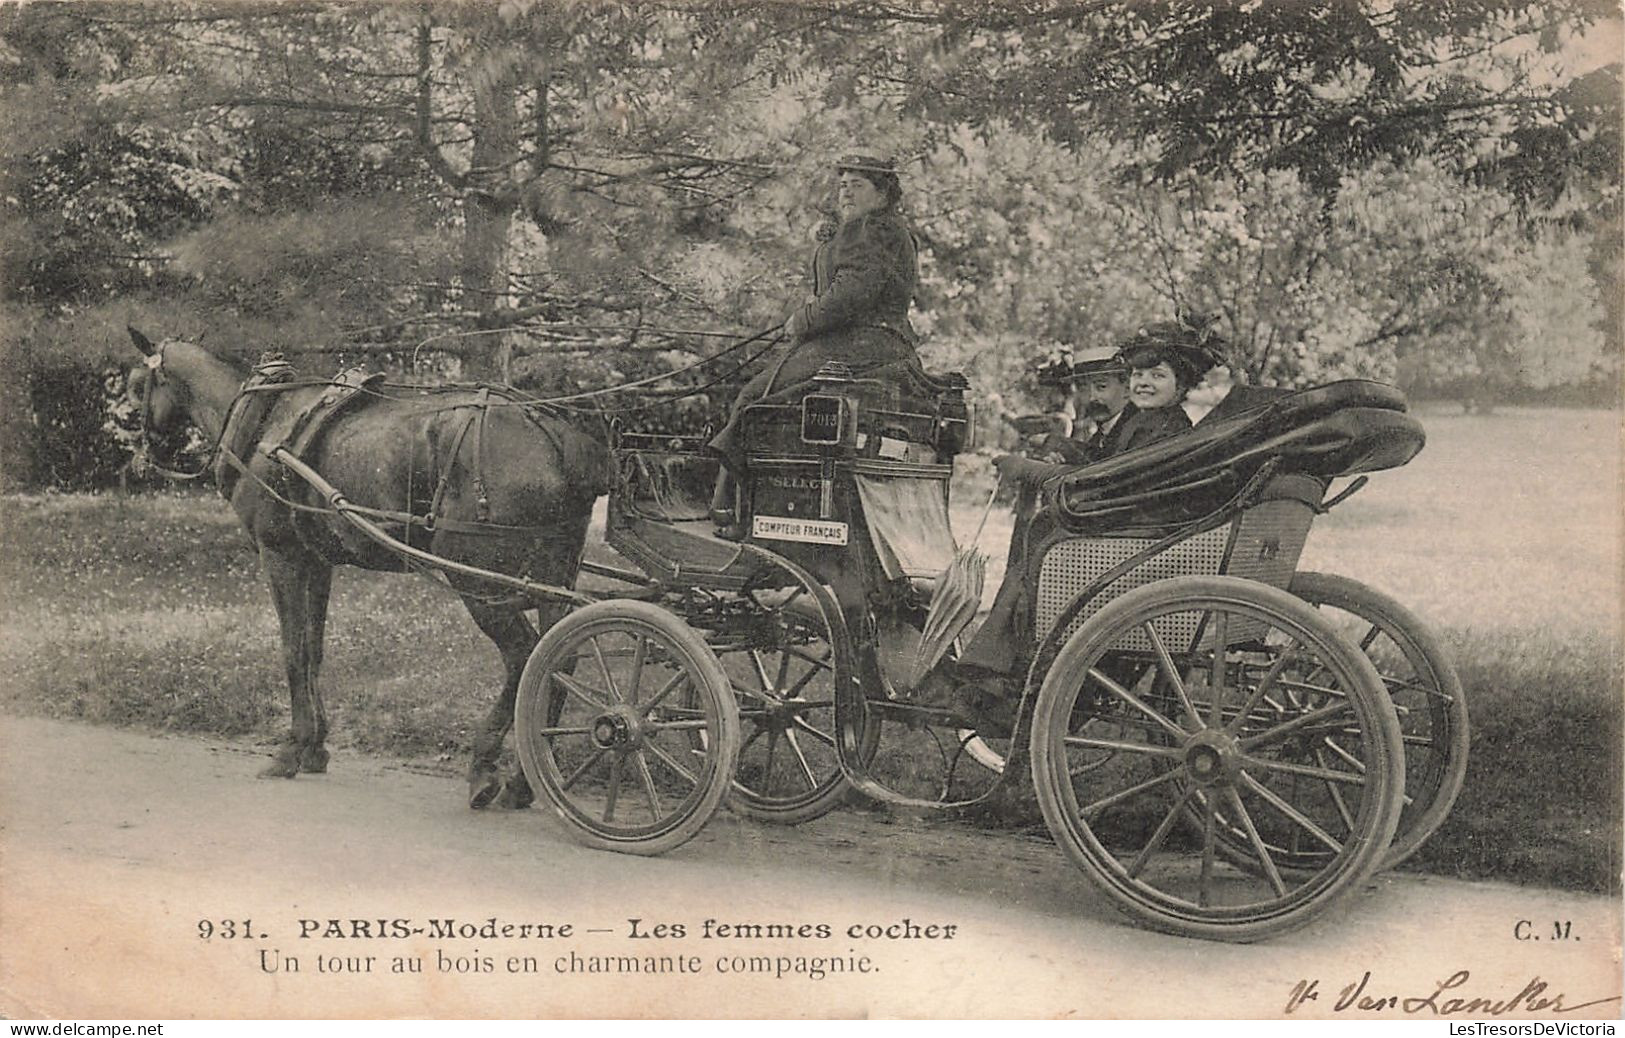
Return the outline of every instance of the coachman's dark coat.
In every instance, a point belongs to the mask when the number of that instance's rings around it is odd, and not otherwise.
[[[889,209],[859,216],[843,224],[832,238],[818,246],[812,262],[814,293],[799,312],[806,329],[740,390],[729,423],[711,444],[737,463],[737,421],[746,404],[798,399],[809,388],[811,378],[826,363],[833,361],[849,365],[855,377],[873,377],[889,366],[917,367],[916,336],[907,316],[918,282],[916,242],[903,217]]]

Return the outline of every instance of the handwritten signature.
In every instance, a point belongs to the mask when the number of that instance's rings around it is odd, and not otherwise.
[[[1430,994],[1416,995],[1367,993],[1373,976],[1367,970],[1358,981],[1344,986],[1331,1004],[1332,1012],[1398,1012],[1403,1014],[1497,1016],[1515,1012],[1561,1014],[1620,1000],[1621,994],[1568,1005],[1568,994],[1549,990],[1552,986],[1537,976],[1532,978],[1515,994],[1508,998],[1468,997],[1464,994],[1447,995],[1468,984],[1472,973],[1464,969],[1453,973],[1445,980],[1434,984]],[[1311,1002],[1319,1002],[1321,996],[1318,979],[1304,979],[1295,983],[1285,1006],[1285,1013],[1290,1014]]]

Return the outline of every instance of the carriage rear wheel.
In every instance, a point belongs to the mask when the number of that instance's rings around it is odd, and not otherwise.
[[[1311,604],[1372,661],[1394,703],[1402,732],[1406,776],[1403,806],[1396,835],[1382,866],[1394,868],[1416,851],[1442,824],[1460,792],[1465,778],[1469,746],[1468,707],[1457,672],[1434,631],[1426,622],[1386,594],[1347,577],[1299,571],[1288,586],[1291,593]]]
[[[836,751],[835,691],[839,680],[850,680],[851,662],[839,659],[827,625],[809,593],[793,590],[781,601],[761,602],[771,618],[762,638],[716,650],[736,694],[742,729],[739,759],[728,804],[735,812],[762,822],[787,825],[798,824],[823,816],[840,805],[851,790]],[[859,749],[866,760],[873,750],[873,739]]]
[[[1371,662],[1304,602],[1264,584],[1227,577],[1177,577],[1148,584],[1108,603],[1069,638],[1044,678],[1033,721],[1032,764],[1037,797],[1054,839],[1119,909],[1156,928],[1192,937],[1238,941],[1260,940],[1307,924],[1377,869],[1396,828],[1403,785],[1403,753],[1395,711]],[[1326,853],[1303,870],[1282,867],[1275,849],[1313,843]],[[1242,844],[1219,845],[1230,827],[1244,834],[1245,869],[1227,860]],[[1283,700],[1296,704],[1286,717],[1271,712]],[[1315,752],[1329,743],[1338,750],[1328,761]]]
[[[739,745],[739,717],[727,676],[701,637],[672,613],[645,602],[614,600],[592,604],[567,615],[550,629],[534,649],[521,677],[516,704],[516,741],[523,770],[533,788],[541,790],[574,838],[590,847],[650,855],[669,851],[695,836],[715,812],[730,784]]]

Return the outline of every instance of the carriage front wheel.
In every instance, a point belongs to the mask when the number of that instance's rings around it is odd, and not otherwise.
[[[535,647],[521,677],[516,704],[516,743],[523,770],[532,787],[542,792],[573,837],[588,846],[650,856],[670,850],[692,838],[714,814],[728,789],[737,760],[740,720],[727,675],[702,638],[672,613],[646,602],[611,600],[575,610],[553,626]]]
[[[1230,577],[1175,577],[1146,585],[1111,601],[1070,636],[1044,677],[1033,720],[1032,762],[1037,798],[1055,840],[1117,907],[1154,928],[1200,938],[1250,942],[1302,927],[1375,872],[1395,832],[1404,782],[1400,728],[1391,702],[1371,662],[1304,602],[1274,587]],[[1242,863],[1226,835],[1241,832]],[[1305,846],[1319,847],[1323,855],[1294,854]]]

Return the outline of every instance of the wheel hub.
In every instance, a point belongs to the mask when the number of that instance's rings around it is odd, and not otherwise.
[[[1211,786],[1233,784],[1241,770],[1242,754],[1237,738],[1210,729],[1195,736],[1185,746],[1184,761],[1187,772],[1198,785]]]
[[[592,743],[599,749],[629,750],[641,743],[641,733],[636,716],[629,709],[617,708],[600,715],[594,720],[591,731]]]

